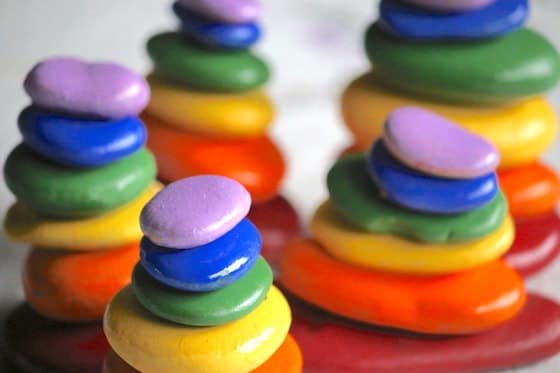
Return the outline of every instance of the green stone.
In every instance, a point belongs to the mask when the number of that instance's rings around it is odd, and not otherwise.
[[[365,45],[369,59],[389,87],[411,94],[443,101],[477,104],[495,104],[543,93],[554,87],[560,76],[560,61],[558,53],[548,41],[536,32],[523,28],[505,36],[472,42],[457,42],[453,41],[428,43],[417,43],[398,39],[385,33],[376,23],[367,30]]]
[[[481,208],[466,213],[451,215],[428,214],[403,208],[383,199],[367,171],[365,155],[352,155],[340,159],[331,169],[327,177],[327,185],[332,203],[341,214],[350,222],[357,227],[366,231],[374,233],[399,235],[406,238],[427,242],[443,243],[470,240],[485,236],[499,228],[507,214],[507,203],[501,190],[492,201]]]
[[[21,143],[10,153],[4,167],[4,173],[6,184],[19,201],[27,205],[38,214],[58,218],[75,218],[93,216],[114,209],[131,201],[142,193],[155,179],[156,170],[154,158],[149,151],[142,149],[131,155],[111,164],[93,168],[74,168],[60,165],[38,155]]]
[[[270,74],[268,67],[263,60],[246,50],[227,50],[211,49],[194,44],[188,41],[179,33],[170,32],[156,35],[149,40],[147,45],[148,53],[154,62],[156,75],[173,82],[206,91],[227,92],[240,92],[258,88],[268,81]]]
[[[268,264],[263,258],[259,257],[251,269],[237,281],[223,288],[209,292],[187,292],[164,285],[150,276],[141,265],[137,264],[133,272],[132,281],[132,287],[140,303],[152,313],[166,320],[189,326],[211,326],[224,324],[238,319],[251,312],[264,300],[272,284],[273,278],[272,272]]]

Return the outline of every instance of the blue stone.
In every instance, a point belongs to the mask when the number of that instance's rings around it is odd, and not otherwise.
[[[222,288],[234,282],[244,275],[252,266],[259,256],[262,245],[260,235],[257,229],[246,217],[229,232],[216,240],[204,245],[188,249],[172,249],[158,246],[145,237],[141,240],[140,249],[141,263],[148,273],[155,279],[164,284],[177,289],[187,291],[207,292]]]
[[[146,128],[139,118],[131,116],[115,120],[106,120],[79,118],[56,114],[31,106],[21,112],[18,121],[18,125],[25,144],[44,157],[61,164],[76,167],[94,167],[111,163],[134,153],[143,147],[146,140]]]
[[[245,49],[250,47],[260,39],[261,35],[261,30],[259,25],[255,23],[246,23],[236,24],[220,23],[214,20],[208,19],[189,10],[177,2],[173,3],[173,9],[175,13],[181,21],[181,31],[186,37],[204,45],[215,48],[228,49]]]
[[[368,170],[372,178],[385,198],[408,209],[437,214],[451,214],[467,212],[481,207],[490,202],[498,192],[498,184],[496,174],[492,173],[472,179],[451,179],[432,176],[407,167],[391,155],[381,140],[372,147],[367,156]]]
[[[523,26],[529,14],[528,0],[498,0],[487,6],[473,11],[453,13],[440,13],[407,5],[395,0],[382,0],[380,7],[380,22],[383,27],[392,33],[404,39],[421,40],[482,39],[503,35],[513,31]]]

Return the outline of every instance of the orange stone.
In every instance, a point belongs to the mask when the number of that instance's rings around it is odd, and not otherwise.
[[[517,220],[521,219],[534,217],[554,211],[560,198],[560,179],[554,170],[539,162],[498,172],[499,181],[508,201],[511,215]]]
[[[60,321],[77,322],[102,319],[105,309],[111,298],[122,288],[130,283],[132,269],[139,259],[139,252],[138,243],[126,247],[108,251],[98,252],[78,252],[32,249],[25,263],[23,275],[23,281],[24,289],[27,300],[34,310],[43,316]]]
[[[268,136],[264,136],[248,139],[221,139],[210,137],[206,137],[175,129],[150,116],[143,114],[142,119],[146,123],[149,135],[147,145],[154,154],[158,166],[159,176],[163,181],[170,182],[190,176],[201,174],[217,174],[235,179],[246,187],[256,201],[267,200],[277,195],[285,170],[285,163],[281,152]]]
[[[455,274],[429,277],[393,274],[367,270],[337,261],[326,254],[318,244],[309,240],[293,241],[287,248],[279,268],[279,281],[285,289],[300,298],[325,310],[347,318],[371,324],[429,334],[471,334],[490,329],[514,317],[524,305],[526,296],[522,280],[517,273],[499,259],[467,271]]]

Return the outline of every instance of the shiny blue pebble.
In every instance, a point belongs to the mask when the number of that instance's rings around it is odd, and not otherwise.
[[[401,163],[389,153],[381,140],[372,147],[367,156],[369,173],[385,198],[408,209],[421,211],[426,213],[449,214],[462,213],[482,207],[493,199],[498,190],[498,186],[496,174],[492,173],[473,179],[451,179],[435,177],[412,169]]]
[[[498,0],[487,6],[470,12],[448,13],[437,13],[404,4],[395,0],[383,0],[380,5],[380,20],[383,27],[401,38],[413,40],[444,40],[467,39],[483,39],[503,35],[514,31],[523,26],[529,14],[528,0]]]
[[[17,122],[25,144],[41,155],[57,163],[74,167],[94,167],[111,163],[134,153],[144,146],[146,139],[146,128],[140,119],[136,117],[127,117],[116,120],[106,120],[86,119],[56,114],[31,106],[21,112]]]
[[[148,273],[159,282],[174,288],[187,291],[208,292],[222,288],[234,282],[244,275],[252,266],[259,256],[261,247],[261,240],[258,230],[246,217],[229,232],[211,243],[193,248],[187,249],[171,249],[158,246],[145,237],[141,240],[140,249],[141,263]]]
[[[186,37],[206,46],[223,49],[245,49],[250,47],[260,39],[261,35],[261,30],[259,25],[255,23],[231,24],[217,22],[199,15],[189,10],[176,2],[173,5],[174,12],[181,21],[181,30]]]

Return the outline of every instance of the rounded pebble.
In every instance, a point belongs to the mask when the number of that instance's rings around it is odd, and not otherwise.
[[[262,10],[262,5],[260,0],[179,0],[178,2],[182,5],[194,11],[207,16],[207,17],[225,22],[234,23],[242,23],[255,21],[261,16]]]
[[[447,12],[467,12],[482,8],[490,5],[496,2],[496,0],[449,0],[445,1],[437,0],[402,0],[405,2],[415,5],[419,7],[428,9],[436,11]]]

